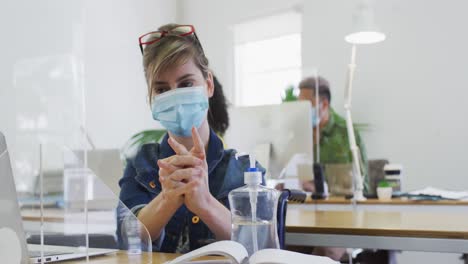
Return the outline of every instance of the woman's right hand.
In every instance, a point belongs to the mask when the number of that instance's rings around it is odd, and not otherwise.
[[[170,206],[178,209],[184,202],[184,197],[182,193],[178,189],[182,183],[170,179],[170,175],[178,168],[170,164],[174,156],[172,156],[167,158],[163,159],[157,161],[159,168],[159,180],[161,184],[162,188],[161,194],[164,202]]]
[[[156,239],[160,237],[162,231],[176,212],[182,205],[184,201],[184,197],[181,186],[184,183],[171,180],[170,177],[176,167],[172,165],[168,166],[174,156],[159,160],[157,162],[159,166],[159,179],[162,189],[160,193],[148,204],[141,209],[138,214],[138,218],[146,227],[152,238]]]

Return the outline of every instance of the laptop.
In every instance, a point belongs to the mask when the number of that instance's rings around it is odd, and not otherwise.
[[[86,250],[82,248],[55,246],[43,245],[43,251],[44,259],[41,258],[41,245],[27,245],[25,235],[23,228],[22,221],[17,201],[17,197],[10,160],[5,138],[0,131],[0,224],[0,253],[3,263],[45,263],[86,257]],[[100,249],[88,248],[88,255],[93,256],[106,254],[118,251],[113,249]]]

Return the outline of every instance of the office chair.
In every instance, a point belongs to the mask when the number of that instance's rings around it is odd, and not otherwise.
[[[278,200],[277,215],[277,228],[280,247],[281,249],[285,249],[285,227],[287,208],[287,201],[293,201],[303,203],[306,198],[306,193],[301,190],[294,190],[284,189],[281,193]]]

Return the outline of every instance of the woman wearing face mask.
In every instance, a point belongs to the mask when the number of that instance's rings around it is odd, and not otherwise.
[[[197,248],[216,240],[230,239],[231,223],[227,197],[229,191],[243,185],[243,173],[248,167],[247,156],[236,159],[234,150],[224,150],[222,142],[209,125],[208,115],[211,123],[220,121],[212,116],[225,116],[224,124],[216,123],[211,125],[223,128],[227,128],[227,117],[226,106],[222,92],[214,90],[213,76],[208,67],[208,62],[192,25],[171,25],[162,26],[158,31],[149,33],[140,37],[140,47],[143,54],[143,62],[153,118],[161,123],[169,131],[160,144],[147,144],[140,149],[133,160],[128,161],[123,178],[119,182],[121,188],[120,199],[138,218],[147,228],[153,241],[153,250],[164,252],[176,252],[183,253]]]

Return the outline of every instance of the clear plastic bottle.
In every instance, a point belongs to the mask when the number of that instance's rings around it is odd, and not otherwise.
[[[232,225],[231,239],[240,243],[247,249],[249,256],[259,250],[267,248],[279,248],[279,241],[277,231],[277,208],[279,195],[279,191],[261,185],[262,179],[262,174],[255,166],[255,159],[250,155],[250,170],[244,173],[244,180],[245,186],[232,190],[228,196],[230,205]]]
[[[143,253],[142,252],[142,240],[140,236],[141,233],[140,228],[141,228],[140,223],[138,219],[132,215],[130,216],[132,217],[127,217],[125,220],[124,228],[125,228],[124,232],[127,243],[127,254],[131,255],[135,255]]]

